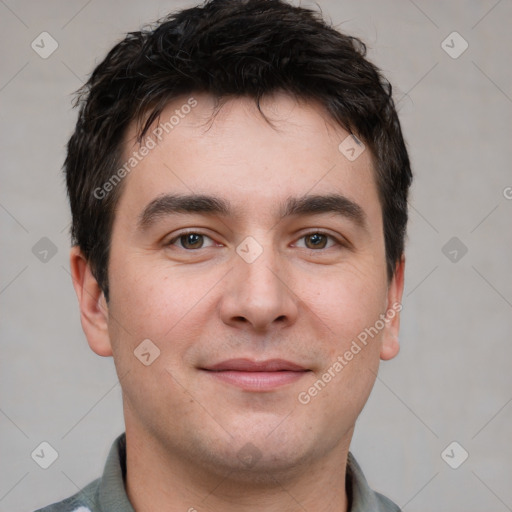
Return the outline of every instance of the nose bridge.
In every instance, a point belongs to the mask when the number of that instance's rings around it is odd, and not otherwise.
[[[259,252],[256,256],[257,248],[254,241],[245,239],[237,249],[237,253],[233,263],[233,272],[231,273],[230,284],[223,300],[222,312],[224,323],[250,323],[254,328],[259,330],[269,328],[273,322],[288,323],[295,321],[297,308],[295,299],[291,291],[286,285],[287,278],[283,270],[284,268],[279,254],[270,243],[260,246]]]
[[[269,303],[281,295],[282,280],[283,278],[280,274],[280,266],[277,261],[276,251],[270,247],[266,247],[262,254],[254,261],[250,263],[244,260],[236,263],[240,268],[240,272],[243,277],[240,281],[241,287],[248,296],[254,299],[267,297]]]

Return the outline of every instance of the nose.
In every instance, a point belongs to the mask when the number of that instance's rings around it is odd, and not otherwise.
[[[289,276],[283,269],[272,249],[266,248],[256,260],[250,263],[236,255],[233,271],[227,277],[228,281],[221,300],[220,312],[223,323],[233,327],[244,328],[249,328],[254,331],[263,332],[290,326],[297,320],[299,299],[293,291]]]

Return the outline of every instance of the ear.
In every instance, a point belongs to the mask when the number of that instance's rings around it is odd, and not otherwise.
[[[81,315],[81,324],[91,349],[97,354],[101,356],[112,356],[112,351],[108,329],[108,307],[104,295],[91,271],[90,265],[78,246],[74,246],[71,250],[70,255],[70,266],[73,284],[78,299]]]
[[[401,260],[397,262],[394,275],[389,285],[387,296],[386,325],[383,332],[380,358],[383,360],[389,360],[395,357],[398,353],[400,348],[399,341],[400,313],[402,307],[401,303],[404,285],[405,257],[403,254]]]

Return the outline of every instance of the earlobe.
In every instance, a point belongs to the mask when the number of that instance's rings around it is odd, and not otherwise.
[[[397,337],[390,336],[388,335],[382,344],[380,356],[381,360],[389,360],[395,357],[399,353],[400,347],[399,341]]]
[[[396,265],[395,272],[388,289],[386,319],[386,325],[382,337],[382,342],[380,356],[381,360],[389,360],[395,357],[399,353],[400,347],[399,340],[400,312],[402,308],[401,302],[402,298],[404,284],[405,256],[402,256],[401,260]]]
[[[112,350],[109,336],[108,325],[108,308],[102,291],[92,273],[90,265],[78,246],[74,246],[71,250],[70,255],[70,266],[73,284],[78,299],[80,310],[82,327],[91,348],[95,353],[101,356],[112,356]]]

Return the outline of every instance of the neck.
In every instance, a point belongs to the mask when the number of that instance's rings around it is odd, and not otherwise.
[[[345,485],[346,467],[349,443],[330,452],[328,456],[319,460],[296,465],[290,470],[271,473],[267,471],[260,473],[248,469],[245,474],[239,470],[223,471],[189,460],[183,454],[167,453],[164,447],[145,433],[126,427],[127,468],[126,483],[128,497],[136,512],[150,512],[163,509],[167,512],[212,512],[221,510],[225,512],[247,512],[257,510],[261,512],[302,512],[307,509],[319,512],[347,512],[348,506]]]

